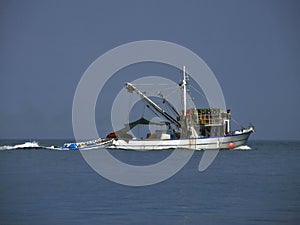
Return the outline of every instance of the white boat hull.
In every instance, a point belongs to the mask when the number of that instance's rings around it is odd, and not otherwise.
[[[130,150],[153,150],[176,149],[183,149],[198,150],[221,149],[229,149],[233,147],[237,147],[245,145],[252,131],[247,131],[236,134],[221,137],[207,137],[195,138],[172,140],[129,140],[128,142],[124,140],[115,140],[109,148],[123,149]]]

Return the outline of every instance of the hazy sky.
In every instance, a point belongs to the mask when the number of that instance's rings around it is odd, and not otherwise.
[[[72,123],[72,101],[77,84],[87,67],[98,57],[107,51],[119,45],[134,41],[152,39],[174,42],[190,49],[200,56],[214,72],[223,90],[227,105],[231,109],[235,119],[246,126],[251,122],[255,125],[257,131],[251,139],[300,139],[298,114],[300,110],[299,100],[300,96],[300,25],[300,6],[299,1],[137,1],[7,1],[1,0],[0,8],[0,138],[73,138]],[[101,119],[96,120],[101,124]]]

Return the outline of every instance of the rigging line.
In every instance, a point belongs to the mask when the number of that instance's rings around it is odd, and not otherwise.
[[[148,86],[155,86],[159,85],[164,86],[170,86],[170,84],[166,84],[156,83],[150,84],[152,83],[142,84],[137,84],[131,83],[135,86],[141,86],[139,85]]]
[[[173,89],[168,95],[167,95],[163,97],[167,98],[176,92],[180,90],[181,89],[177,87]]]
[[[204,100],[207,100],[208,102],[208,100],[203,92],[202,92],[198,90],[194,87],[191,85],[190,85],[194,90],[204,98]],[[215,102],[210,102],[213,103]]]
[[[191,85],[189,86],[191,87],[199,94],[205,99],[206,99],[206,96],[203,94],[204,93],[200,91],[196,89],[196,88]]]
[[[231,116],[231,120],[235,123],[242,128],[244,127]]]
[[[145,104],[143,104],[143,110],[142,117],[144,117],[145,109]]]
[[[166,105],[165,110],[166,108],[166,110],[169,114],[174,113],[177,115],[176,111],[174,110],[176,109],[172,109],[172,107],[168,101],[167,99],[163,98],[162,99],[162,103]]]
[[[153,113],[158,117],[159,117],[161,116],[157,114],[153,108],[152,109],[150,105],[148,105],[147,101],[146,104],[147,102],[146,106],[147,104],[147,108],[149,108],[152,113]]]
[[[132,97],[133,96],[129,95],[129,100],[128,109],[128,113],[127,113],[129,116],[131,108],[132,104]]]
[[[166,99],[162,100],[166,103],[168,109],[172,111],[172,112],[176,114],[177,118],[178,117],[180,116],[178,112],[174,106]]]
[[[160,92],[163,90],[161,89],[154,89],[156,90],[151,90],[145,91],[148,93],[155,93]],[[171,87],[169,88],[164,88],[163,91],[174,90],[172,91],[177,90],[177,88]]]
[[[155,86],[153,87],[158,86],[165,86],[174,87],[178,85],[170,84],[166,84],[156,83],[148,84],[150,83],[144,84],[136,84],[132,83],[132,85],[137,86],[153,86],[151,87]]]
[[[149,108],[151,112],[159,118],[163,123],[168,123],[166,122],[165,121],[161,119],[161,115],[157,114],[155,110],[151,107],[151,105],[146,104],[147,108]],[[164,126],[167,124],[162,124],[159,126]]]
[[[168,111],[176,114],[177,118],[179,115],[179,113],[178,113],[176,108],[174,107],[172,103],[170,103],[168,99],[160,92],[159,94],[158,92],[159,98],[160,96],[163,101],[163,104],[166,104],[167,108]],[[173,93],[172,92],[168,95],[169,96],[171,96],[169,95]]]

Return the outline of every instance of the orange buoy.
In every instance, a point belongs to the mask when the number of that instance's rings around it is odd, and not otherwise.
[[[235,146],[234,142],[230,142],[229,145],[230,149],[233,149]]]

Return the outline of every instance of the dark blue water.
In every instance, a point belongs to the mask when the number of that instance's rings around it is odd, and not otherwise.
[[[205,172],[198,172],[198,165],[203,152],[196,152],[190,161],[181,171],[171,178],[161,183],[152,186],[140,187],[132,187],[124,186],[110,182],[93,171],[84,160],[79,152],[71,151],[58,151],[42,149],[10,150],[0,150],[0,224],[32,224],[66,224],[70,225],[81,224],[97,225],[102,224],[108,225],[125,224],[165,224],[169,225],[186,224],[300,224],[300,142],[276,142],[258,141],[248,143],[252,150],[248,151],[221,151],[211,166]],[[118,157],[131,161],[159,161],[170,153],[164,151],[150,152],[121,151],[113,153]],[[44,141],[43,145],[62,144],[58,141]],[[0,143],[0,145],[6,145],[8,141]]]

